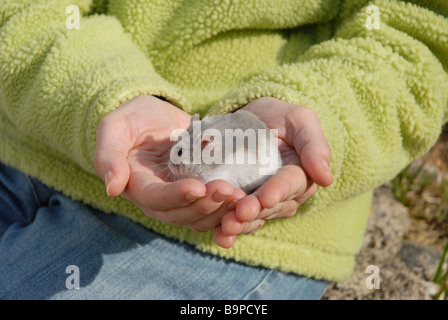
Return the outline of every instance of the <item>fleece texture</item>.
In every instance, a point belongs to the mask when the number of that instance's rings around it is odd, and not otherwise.
[[[429,150],[436,141],[448,113],[448,2],[444,0],[374,0],[269,0],[176,0],[150,1],[128,0],[0,0],[0,161],[19,169],[77,200],[105,211],[120,214],[167,236],[188,242],[201,250],[252,265],[258,265],[317,278],[337,281],[346,279],[352,272],[356,255],[361,248],[369,213],[373,189],[392,178],[409,163]],[[239,236],[233,249],[225,250],[215,246],[211,233],[197,233],[186,227],[171,226],[147,217],[126,199],[107,197],[103,183],[93,169],[96,127],[100,119],[124,102],[141,94],[160,95],[186,112],[215,115],[230,112],[259,97],[268,96],[311,108],[317,113],[332,151],[331,167],[335,180],[331,187],[321,189],[301,207],[293,218],[269,221],[255,234]],[[71,22],[73,12],[65,9],[75,4],[80,10],[79,29],[67,28],[67,19]],[[373,19],[373,8],[377,8],[377,20]]]

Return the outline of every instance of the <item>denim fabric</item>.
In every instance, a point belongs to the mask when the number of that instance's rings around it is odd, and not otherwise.
[[[217,299],[319,299],[326,290],[328,283],[264,268],[249,266],[201,252],[188,245],[153,232],[123,217],[99,211],[75,201],[46,186],[39,181],[0,163],[0,299]]]

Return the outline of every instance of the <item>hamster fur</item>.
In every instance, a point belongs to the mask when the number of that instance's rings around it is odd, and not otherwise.
[[[213,180],[222,179],[231,183],[234,187],[239,188],[249,194],[269,179],[282,165],[282,160],[276,142],[276,137],[270,136],[270,131],[264,123],[253,113],[245,110],[240,110],[229,114],[211,117],[207,116],[200,122],[198,114],[192,116],[189,128],[183,132],[181,139],[171,147],[168,167],[175,180],[185,178],[196,178],[205,184]]]

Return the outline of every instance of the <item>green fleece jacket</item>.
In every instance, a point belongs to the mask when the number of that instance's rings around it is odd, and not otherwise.
[[[120,214],[163,234],[192,244],[201,250],[253,265],[260,265],[317,278],[338,281],[347,278],[352,272],[356,255],[361,248],[370,209],[373,189],[392,178],[411,161],[428,151],[437,139],[443,124],[448,118],[448,0],[377,0],[373,1],[359,0],[147,0],[0,0],[0,161],[17,168],[75,199],[105,211]],[[134,205],[121,197],[111,198],[106,195],[105,186],[93,169],[96,127],[100,119],[124,102],[142,94],[161,96],[189,113],[222,114],[236,109],[259,97],[269,96],[311,108],[317,113],[332,151],[331,168],[335,178],[332,186],[320,189],[292,218],[268,221],[264,227],[253,234],[240,236],[232,249],[224,250],[215,245],[211,233],[197,233],[188,228],[168,225],[147,217]],[[77,29],[76,13],[71,5],[79,7],[80,17]]]

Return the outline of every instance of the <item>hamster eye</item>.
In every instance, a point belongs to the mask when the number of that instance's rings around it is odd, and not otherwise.
[[[181,147],[178,151],[178,156],[181,157],[182,155],[182,151],[183,151]]]

